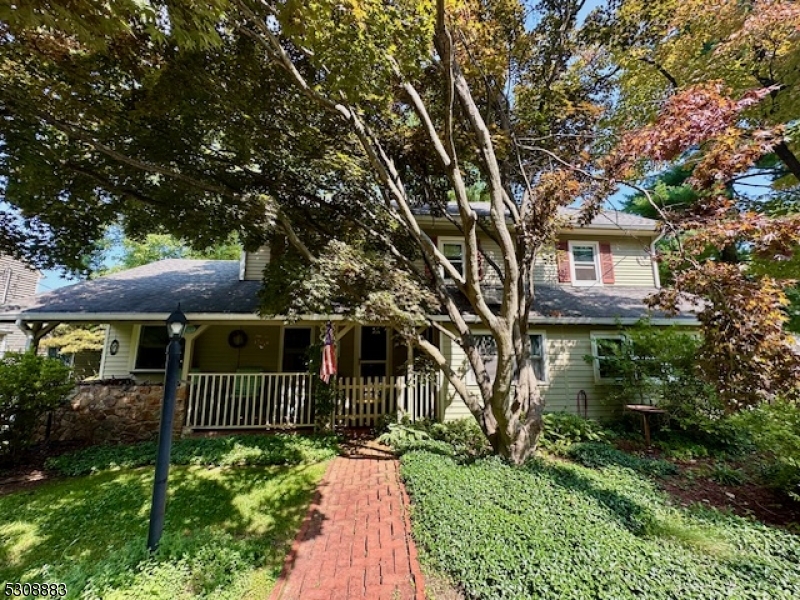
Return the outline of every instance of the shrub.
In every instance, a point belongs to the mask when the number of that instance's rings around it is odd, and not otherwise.
[[[569,413],[560,412],[545,414],[543,420],[543,431],[539,441],[541,447],[551,453],[563,455],[572,444],[583,442],[598,442],[606,440],[606,434],[597,422]]]
[[[680,404],[687,402],[692,406],[709,401],[708,409],[716,415],[717,403],[713,388],[702,380],[696,368],[696,357],[701,341],[692,334],[674,327],[656,327],[644,320],[625,330],[622,343],[608,346],[603,360],[609,373],[613,373],[615,382],[603,387],[605,400],[617,404],[643,404],[651,401],[658,404]],[[593,356],[586,360],[594,360]]]
[[[796,404],[784,401],[779,401],[773,404],[765,404],[751,410],[744,411],[730,418],[731,427],[747,430],[756,448],[764,457],[764,464],[768,482],[790,494],[795,499],[800,501],[800,407]]]
[[[709,456],[709,451],[708,447],[689,438],[682,432],[662,432],[662,438],[655,441],[654,445],[662,451],[666,457],[682,461],[687,461],[699,458],[705,458]]]
[[[472,417],[460,420],[443,423],[427,421],[421,421],[414,423],[391,423],[388,427],[388,431],[379,437],[378,441],[392,447],[399,455],[413,450],[428,449],[435,453],[455,456],[461,459],[467,459],[486,455],[491,452],[491,448],[486,437]]]
[[[61,361],[40,356],[30,353],[8,353],[0,361],[0,458],[9,458],[13,461],[19,459],[32,442],[43,415],[63,402],[72,387],[69,369]]]
[[[723,463],[717,463],[710,469],[709,478],[723,485],[741,485],[745,480],[745,474],[739,469],[733,468]]]
[[[331,435],[306,436],[285,434],[270,435],[240,435],[212,438],[194,438],[178,440],[172,444],[171,465],[222,466],[255,466],[290,465],[319,462],[335,456],[338,451],[338,438]],[[124,446],[95,446],[72,453],[48,459],[45,466],[63,475],[74,476],[111,469],[147,466],[155,464],[156,452],[156,441]]]

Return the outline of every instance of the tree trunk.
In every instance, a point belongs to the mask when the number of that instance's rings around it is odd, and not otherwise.
[[[487,434],[496,453],[508,459],[512,464],[520,465],[526,462],[534,453],[543,427],[543,419],[544,403],[539,391],[532,365],[528,360],[520,370],[515,389],[510,390],[510,398],[494,398],[492,404],[492,410],[497,422],[497,430],[494,435]]]

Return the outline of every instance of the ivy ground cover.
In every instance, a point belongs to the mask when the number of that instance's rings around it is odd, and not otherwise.
[[[674,507],[649,479],[628,468],[612,465],[597,470],[555,460],[540,460],[522,468],[514,468],[495,458],[459,465],[450,457],[419,451],[402,456],[402,473],[413,502],[413,530],[426,562],[458,583],[470,599],[677,599],[795,599],[800,597],[800,537],[718,511],[703,508],[685,509]]]

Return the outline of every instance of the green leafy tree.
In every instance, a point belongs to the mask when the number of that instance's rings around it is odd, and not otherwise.
[[[105,259],[107,264],[113,260],[113,264],[99,271],[106,274],[141,266],[164,259],[177,258],[224,260],[238,260],[241,255],[241,246],[236,235],[232,234],[229,238],[211,246],[199,249],[192,248],[189,244],[169,234],[163,234],[149,233],[141,239],[133,239],[126,236],[112,236],[112,240],[107,246],[106,254],[114,254],[113,258],[109,257]]]
[[[544,405],[530,360],[529,317],[534,297],[533,262],[558,232],[558,208],[581,201],[586,222],[618,185],[632,178],[640,162],[651,159],[652,144],[631,143],[629,154],[610,153],[601,120],[614,100],[615,73],[608,55],[580,34],[578,18],[584,0],[399,0],[323,0],[319,1],[217,0],[200,5],[184,0],[98,4],[80,1],[65,8],[34,0],[31,7],[3,9],[0,42],[0,132],[4,145],[0,168],[10,209],[0,222],[0,246],[45,263],[55,261],[78,270],[105,227],[122,217],[127,234],[136,239],[163,230],[201,249],[237,233],[248,250],[273,240],[273,259],[262,296],[264,313],[339,312],[358,320],[389,323],[432,360],[467,406],[497,452],[518,463],[530,456],[541,431]],[[463,270],[447,259],[414,218],[419,209],[449,220],[465,239]],[[422,330],[429,326],[463,350],[479,383],[476,395]],[[491,333],[497,345],[497,375],[489,377],[473,335],[476,326]],[[481,268],[497,273],[496,306],[481,283]],[[478,235],[490,237],[500,250],[498,261],[482,253]],[[703,107],[686,103],[672,122],[684,122]],[[471,203],[479,188],[490,210],[479,217]],[[464,318],[465,302],[475,319]]]
[[[61,361],[40,356],[30,353],[7,353],[0,361],[0,460],[16,461],[22,457],[33,441],[37,428],[41,423],[42,416],[62,403],[72,388],[69,370]]]
[[[57,348],[61,354],[77,354],[83,352],[98,352],[102,350],[105,337],[105,329],[100,325],[73,325],[61,324],[55,328],[52,334],[43,339],[40,345],[45,348]]]
[[[591,171],[591,131],[600,116],[606,78],[590,76],[596,67],[580,46],[575,30],[582,1],[526,3],[514,0],[436,2],[364,0],[304,2],[217,1],[197,6],[180,1],[98,6],[83,2],[65,9],[34,1],[34,9],[10,9],[3,15],[4,41],[0,42],[1,106],[7,117],[0,126],[7,151],[0,159],[0,173],[7,178],[6,197],[14,209],[5,218],[3,245],[32,257],[83,269],[80,259],[108,225],[122,215],[127,234],[136,239],[161,227],[201,249],[237,231],[246,249],[276,239],[274,258],[264,292],[264,312],[344,311],[356,319],[390,323],[434,362],[466,403],[496,451],[519,463],[531,454],[540,433],[543,404],[529,359],[528,318],[533,298],[533,259],[555,236],[557,209],[578,197],[599,199],[607,190],[579,172]],[[418,226],[414,213],[421,207],[452,220],[464,236],[467,251],[461,273]],[[470,394],[462,374],[453,371],[439,348],[419,333],[427,324],[463,347],[479,382],[479,395]],[[464,297],[498,343],[497,377],[489,377],[461,307]],[[479,263],[483,262],[502,279],[500,307],[491,307],[480,284]],[[496,263],[481,255],[478,233],[495,239],[503,257]],[[492,210],[479,219],[470,204],[478,185]],[[444,210],[448,199],[459,209],[455,215]],[[447,326],[430,315],[446,314]]]

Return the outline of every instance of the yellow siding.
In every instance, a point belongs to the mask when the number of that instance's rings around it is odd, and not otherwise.
[[[610,243],[614,264],[615,285],[631,287],[655,287],[655,282],[653,276],[653,265],[648,253],[651,240],[647,238],[625,237],[610,237],[583,235],[564,235],[560,239],[564,241],[594,241],[602,243]],[[554,281],[557,281],[557,270],[554,274]],[[555,266],[555,257],[551,258]]]
[[[540,384],[540,390],[545,400],[547,412],[565,411],[573,413],[577,412],[577,394],[582,390],[587,393],[588,416],[594,418],[610,417],[615,411],[614,407],[605,405],[601,396],[601,386],[595,383],[593,365],[584,359],[591,354],[591,332],[602,332],[602,330],[587,327],[563,326],[532,330],[531,333],[544,333],[546,339],[545,346],[546,371],[547,381]],[[471,416],[465,404],[449,385],[445,384],[442,394],[444,406],[444,421],[454,420]],[[442,347],[445,356],[451,356],[451,363],[459,373],[466,373],[468,365],[462,349],[448,339],[443,340]],[[471,387],[477,398],[479,394],[477,388]]]
[[[195,339],[191,368],[206,372],[236,372],[237,368],[242,369],[258,369],[270,372],[278,372],[280,368],[280,349],[281,339],[279,326],[259,325],[212,325]],[[248,337],[247,345],[240,349],[232,348],[228,343],[228,337],[231,332],[238,329],[244,330]]]
[[[263,276],[263,272],[270,260],[270,251],[269,246],[265,246],[254,252],[247,252],[245,257],[244,280],[252,280],[261,281]]]
[[[7,256],[0,256],[0,305],[18,305],[32,301],[35,294],[39,278],[39,272],[28,267],[22,262]]]
[[[38,271],[31,269],[21,262],[10,257],[0,255],[0,306],[10,310],[33,302],[38,281],[40,276]],[[13,323],[0,324],[0,357],[5,352],[21,352],[26,348],[27,336]]]
[[[111,323],[106,330],[106,334],[104,346],[100,377],[104,379],[113,378],[127,378],[131,376],[132,361],[135,353],[134,342],[134,325],[127,323]],[[116,339],[119,343],[119,349],[116,355],[112,356],[109,352],[109,345]]]
[[[13,323],[4,323],[0,325],[0,358],[7,352],[20,352],[24,351],[27,343],[27,336]]]
[[[347,332],[339,342],[337,350],[338,354],[338,372],[340,376],[352,377],[357,375],[356,370],[355,354],[356,336],[356,331],[359,331],[358,327],[354,327]]]
[[[654,287],[653,268],[648,254],[650,239],[624,236],[615,237],[598,235],[574,234],[562,236],[563,241],[572,240],[595,241],[601,243],[610,243],[614,262],[615,285],[630,287]],[[536,283],[558,284],[558,273],[554,245],[549,245],[539,253],[534,266],[534,279]],[[482,235],[480,241],[482,249],[487,257],[502,268],[502,256],[499,246],[493,241]],[[499,274],[487,262],[484,266],[484,276],[482,281],[484,285],[500,285]],[[458,232],[439,229],[427,233],[438,238],[445,237],[458,237]],[[422,270],[424,263],[420,258],[415,264]]]

